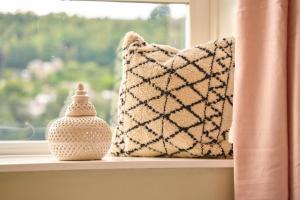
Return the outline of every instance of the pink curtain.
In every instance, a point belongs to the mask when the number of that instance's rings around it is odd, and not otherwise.
[[[231,132],[234,140],[235,162],[235,194],[236,200],[300,200],[300,0],[238,0],[238,30],[236,42],[236,63],[234,97],[233,122]]]

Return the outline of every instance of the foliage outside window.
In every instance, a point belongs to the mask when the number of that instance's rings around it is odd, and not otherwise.
[[[135,31],[144,36],[147,41],[152,41],[156,43],[163,43],[180,48],[184,48],[185,36],[185,5],[177,5],[177,10],[181,10],[184,14],[179,17],[172,16],[173,4],[142,4],[150,9],[147,17],[138,17],[130,18],[130,13],[135,12],[135,4],[131,3],[132,9],[123,11],[128,13],[129,18],[116,18],[108,16],[102,17],[88,17],[80,15],[71,15],[66,12],[51,12],[41,15],[33,11],[25,12],[7,12],[0,10],[0,140],[45,140],[45,130],[49,122],[60,115],[66,100],[71,96],[69,92],[79,80],[87,85],[98,114],[113,126],[116,101],[115,94],[118,90],[118,83],[120,79],[121,64],[119,57],[120,40],[127,31]],[[110,6],[119,6],[127,3],[110,3]],[[93,2],[99,5],[106,6],[104,2]],[[60,2],[71,4],[75,2]]]

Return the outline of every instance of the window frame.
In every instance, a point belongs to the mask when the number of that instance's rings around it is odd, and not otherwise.
[[[92,1],[98,1],[121,2],[150,3],[169,3],[184,4],[189,5],[187,12],[186,20],[186,48],[190,47],[203,42],[211,40],[219,36],[219,12],[220,4],[222,0],[89,0]],[[50,154],[49,148],[46,140],[44,141],[0,141],[0,155],[31,155],[46,154]],[[230,12],[230,10],[226,10],[222,12]],[[233,2],[235,0],[228,0]]]

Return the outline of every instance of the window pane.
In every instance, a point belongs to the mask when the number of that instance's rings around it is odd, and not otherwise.
[[[3,2],[0,8],[0,140],[45,140],[45,129],[50,121],[64,114],[64,105],[71,95],[69,91],[75,88],[76,82],[80,81],[85,83],[99,116],[103,118],[113,126],[116,101],[115,95],[120,78],[121,65],[120,58],[120,41],[126,32],[135,31],[142,35],[147,41],[152,42],[172,45],[178,48],[183,48],[185,43],[185,27],[186,5],[180,4],[123,3],[76,1],[58,1],[48,0],[44,1],[32,0],[25,1],[19,0],[12,0]]]

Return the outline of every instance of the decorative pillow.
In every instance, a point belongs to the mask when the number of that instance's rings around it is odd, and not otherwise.
[[[124,38],[123,49],[123,76],[120,88],[118,114],[118,123],[111,148],[111,153],[116,156],[157,156],[180,157],[221,157],[225,158],[232,157],[232,145],[228,141],[228,134],[231,123],[232,113],[234,58],[234,39],[226,38],[194,47],[189,49],[179,50],[165,45],[149,44],[144,41],[142,37],[130,31]]]

